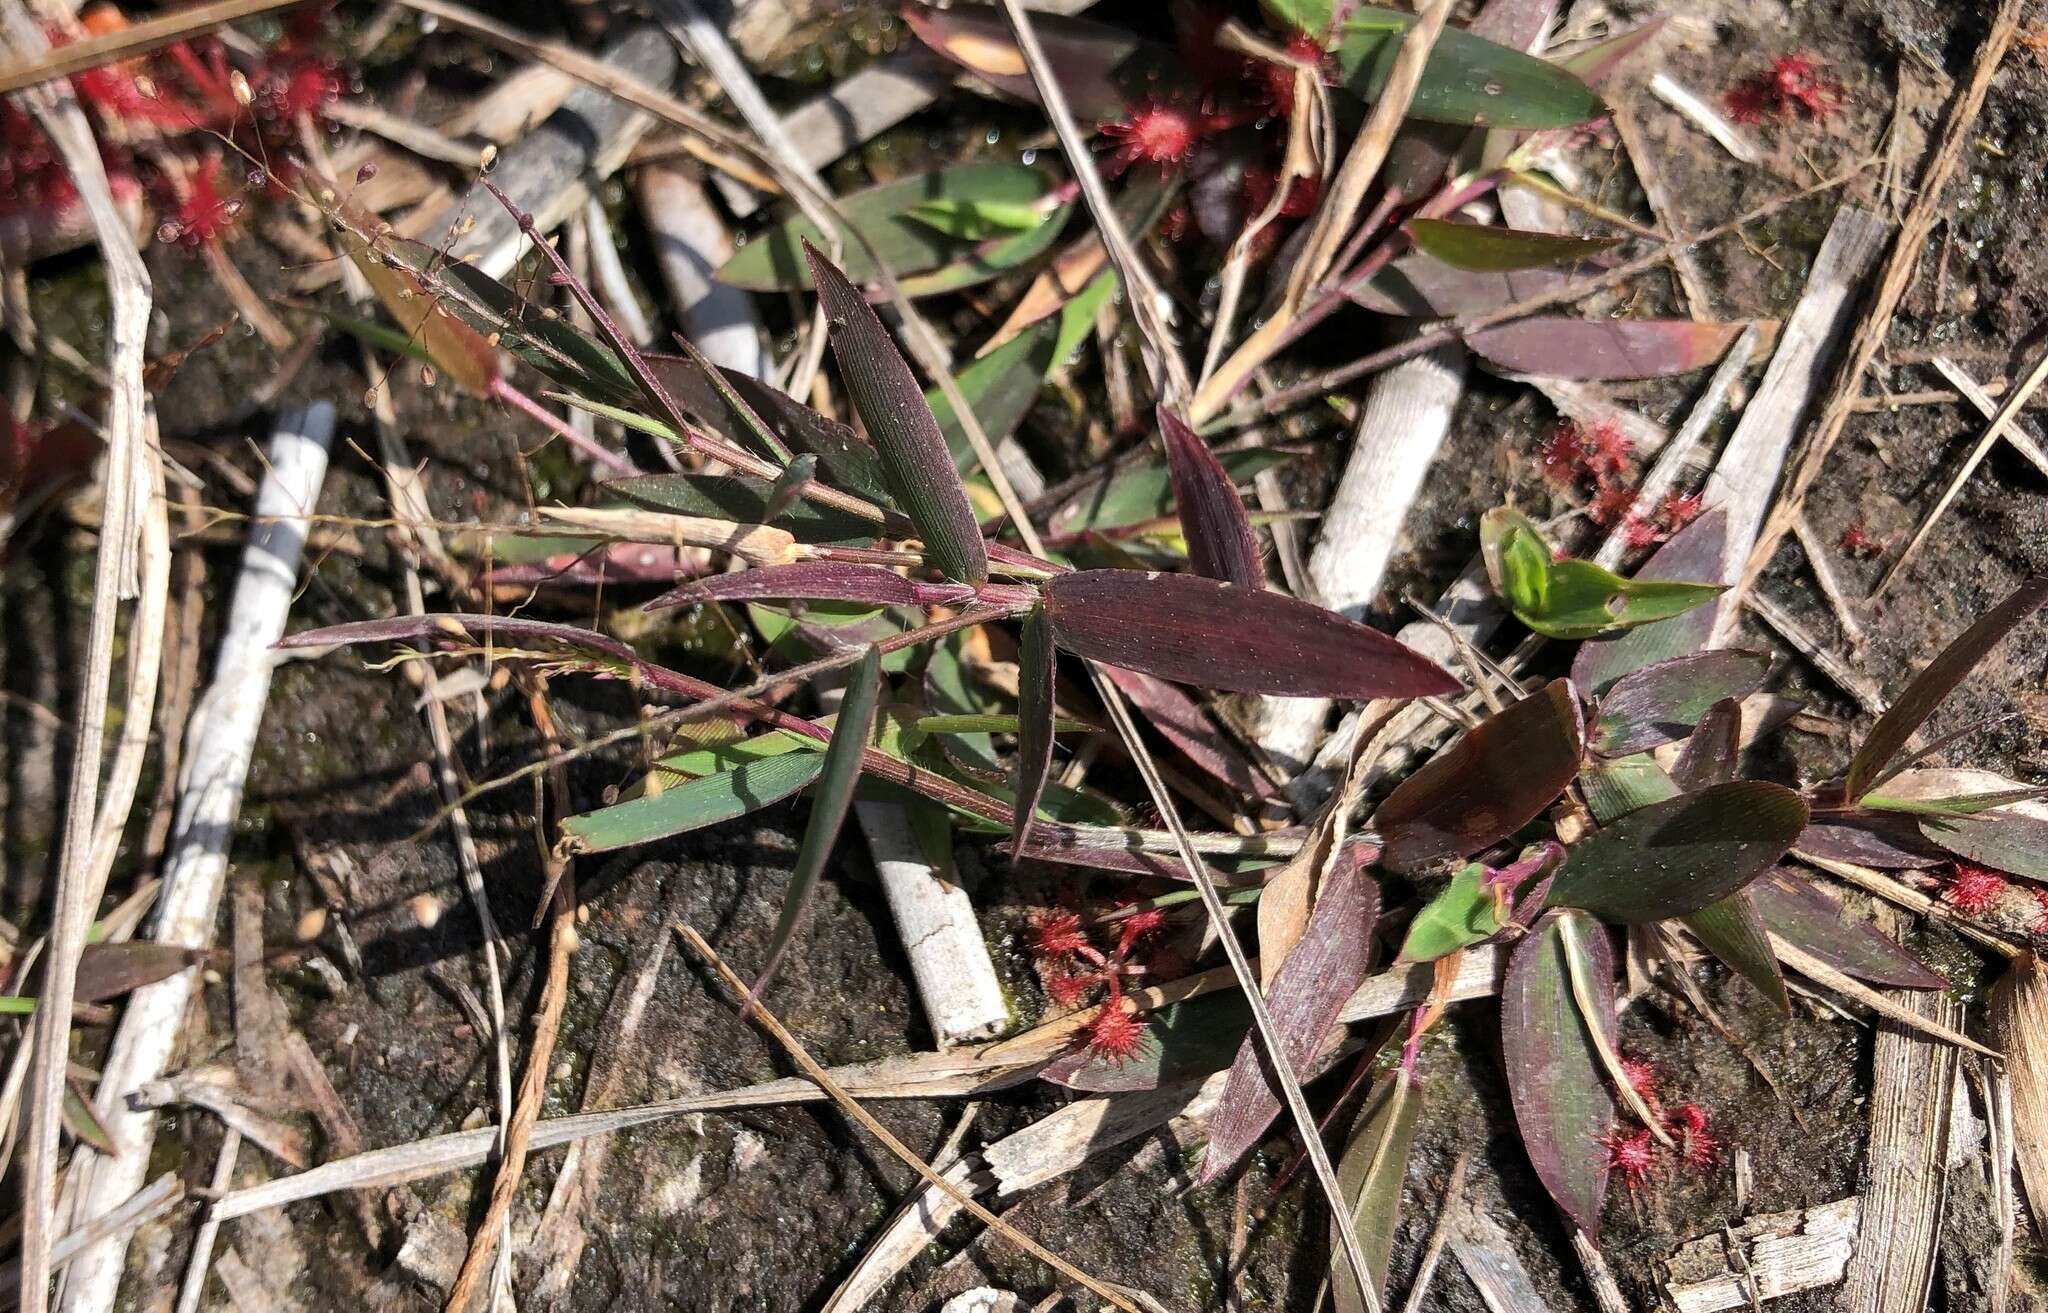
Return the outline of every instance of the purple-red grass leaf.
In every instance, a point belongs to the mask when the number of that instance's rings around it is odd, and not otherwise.
[[[786,953],[810,903],[836,841],[861,776],[864,755],[882,690],[882,650],[870,645],[849,673],[844,696],[825,753],[810,816],[761,969],[749,990],[748,1005],[765,991]]]
[[[1360,1114],[1336,1171],[1340,1190],[1350,1203],[1354,1228],[1379,1294],[1383,1294],[1402,1201],[1404,1179],[1423,1102],[1423,1087],[1406,1068],[1395,1068],[1380,1079]],[[1332,1305],[1340,1313],[1366,1313],[1369,1308],[1344,1257],[1333,1218],[1332,1225],[1330,1277]]]
[[[1669,15],[1661,15],[1648,21],[1582,49],[1559,61],[1560,66],[1574,73],[1589,85],[1597,87],[1619,66],[1660,32],[1668,21]]]
[[[1844,796],[1853,803],[1883,780],[1883,772],[1920,726],[2002,639],[2048,600],[2048,572],[2032,576],[1966,630],[1919,673],[1882,716],[1856,753],[1845,778]]]
[[[1465,334],[1466,345],[1491,364],[1512,372],[1542,377],[1585,380],[1629,380],[1680,374],[1703,368],[1719,358],[1745,325],[1737,323],[1698,323],[1688,320],[1584,320],[1566,317],[1536,316]]]
[[[1737,778],[1740,754],[1742,723],[1742,701],[1735,696],[1714,703],[1699,719],[1671,771],[1672,782],[1682,791],[1695,791]]]
[[[1762,781],[1736,781],[1668,799],[1631,812],[1574,845],[1550,892],[1550,905],[1582,908],[1608,921],[1632,923],[1682,916],[1735,893],[1780,860],[1808,822],[1807,803],[1789,788]]]
[[[1191,564],[1197,574],[1249,589],[1264,589],[1266,580],[1258,541],[1241,498],[1228,473],[1199,435],[1166,405],[1161,404],[1156,411],[1167,459],[1176,505]]]
[[[1584,914],[1567,910],[1547,913],[1511,954],[1501,992],[1501,1029],[1508,1088],[1523,1144],[1541,1182],[1565,1215],[1591,1239],[1597,1240],[1609,1166],[1604,1144],[1615,1127],[1616,1106],[1585,1018],[1574,998],[1563,923],[1569,918],[1580,957],[1579,969],[1594,998],[1601,1028],[1610,1043],[1615,1035],[1612,952],[1604,929]]]
[[[1648,665],[1698,652],[1710,639],[1717,606],[1702,606],[1667,619],[1633,628],[1615,637],[1584,641],[1575,655],[1571,673],[1575,685],[1587,697],[1603,696],[1621,678]],[[1726,512],[1711,508],[1684,527],[1638,568],[1632,578],[1651,581],[1710,581],[1722,578],[1727,525]]]
[[[2048,881],[2048,819],[2016,812],[1992,811],[1975,816],[1923,817],[1918,824],[1921,832],[1928,840],[1969,861],[2037,881]]]
[[[1766,927],[1753,901],[1750,889],[1745,889],[1681,918],[1686,927],[1719,959],[1761,991],[1783,1015],[1790,1015],[1790,1001],[1779,963],[1769,941]]]
[[[1378,884],[1365,873],[1362,859],[1369,850],[1353,843],[1340,851],[1326,876],[1301,936],[1279,967],[1266,996],[1267,1009],[1291,1070],[1305,1071],[1347,1000],[1367,974],[1379,904]],[[1263,1135],[1280,1111],[1282,1100],[1258,1036],[1247,1033],[1239,1049],[1211,1120],[1210,1137],[1198,1178],[1205,1185],[1224,1175]]]
[[[1016,762],[1013,775],[1014,820],[1012,831],[1012,853],[1024,851],[1029,847],[1037,804],[1048,774],[1054,740],[1056,656],[1043,606],[1028,611],[1022,622],[1019,655],[1019,724]]]
[[[1447,694],[1461,687],[1449,673],[1386,635],[1314,605],[1278,593],[1247,589],[1194,576],[1107,569],[1064,574],[1044,584],[1055,642],[1077,655],[1183,683],[1226,691],[1340,699],[1399,698]]]
[[[1945,989],[1949,982],[1866,920],[1845,920],[1840,902],[1822,889],[1805,873],[1778,866],[1748,888],[1763,921],[1769,930],[1850,976],[1888,988]]]
[[[177,945],[140,941],[94,943],[86,946],[79,960],[76,974],[75,997],[79,1003],[98,1003],[119,997],[145,985],[162,980],[206,959],[205,952]]]
[[[1174,684],[1140,672],[1105,664],[1103,671],[1161,734],[1198,767],[1236,792],[1262,800],[1276,797],[1279,791],[1214,724],[1200,705]]]
[[[880,605],[960,604],[973,598],[975,590],[965,585],[924,585],[879,566],[833,561],[811,561],[730,572],[707,579],[690,581],[646,603],[646,611],[703,603],[754,600],[842,601]]]
[[[1555,800],[1576,776],[1583,758],[1583,718],[1571,681],[1557,680],[1476,726],[1410,776],[1382,804],[1373,819],[1384,844],[1383,865],[1398,872],[1413,872],[1438,861],[1473,854],[1515,833]]]
[[[1947,859],[1939,847],[1925,840],[1912,816],[1896,813],[1826,813],[1809,824],[1794,845],[1797,853],[1881,869],[1918,869],[1939,865]]]
[[[804,251],[831,329],[830,338],[842,380],[874,443],[895,500],[922,536],[928,560],[948,578],[977,586],[988,580],[988,558],[974,512],[950,451],[915,376],[872,308],[832,263],[806,241]]]
[[[1718,701],[1741,698],[1760,687],[1771,663],[1766,655],[1719,648],[1645,666],[1616,681],[1600,701],[1590,737],[1593,750],[1608,758],[1631,755],[1683,738]]]

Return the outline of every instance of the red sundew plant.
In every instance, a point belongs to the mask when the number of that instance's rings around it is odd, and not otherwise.
[[[1655,1171],[1657,1163],[1657,1144],[1648,1128],[1613,1132],[1600,1143],[1606,1155],[1608,1169],[1620,1177],[1625,1188],[1632,1193],[1640,1191]]]
[[[195,248],[218,245],[228,237],[243,212],[244,202],[229,181],[218,155],[210,155],[188,170],[166,172],[163,176],[158,207],[164,216],[157,229],[159,241]]]
[[[1872,559],[1882,555],[1889,549],[1885,541],[1873,535],[1861,525],[1852,525],[1843,530],[1838,544],[1846,554],[1858,559]]]
[[[1111,157],[1111,171],[1120,172],[1138,162],[1157,164],[1163,176],[1187,161],[1209,128],[1209,117],[1197,108],[1170,102],[1153,102],[1134,107],[1124,120],[1102,123],[1099,130],[1115,144]]]
[[[1775,57],[1768,67],[1743,79],[1725,93],[1723,101],[1732,119],[1740,123],[1755,123],[1769,116],[1789,118],[1802,113],[1813,121],[1824,121],[1839,108],[1843,91],[1838,82],[1824,72],[1819,60],[1807,53],[1797,53]]]

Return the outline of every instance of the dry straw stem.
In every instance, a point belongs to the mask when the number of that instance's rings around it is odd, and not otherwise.
[[[1403,37],[1386,87],[1376,102],[1326,193],[1305,246],[1290,275],[1281,306],[1208,377],[1189,407],[1191,423],[1203,426],[1286,341],[1309,293],[1318,285],[1343,246],[1365,199],[1405,118],[1432,48],[1449,15],[1450,0],[1432,0]]]
[[[1936,356],[1929,362],[1956,390],[1956,394],[1940,394],[1944,402],[1954,399],[1965,400],[1988,420],[1997,417],[1998,404],[1991,391],[1982,385],[1955,360],[1946,356]],[[2001,435],[2042,474],[2048,475],[2048,455],[2037,438],[2016,420]],[[2010,388],[2001,388],[2001,392],[2009,392]]]
[[[1841,1306],[1851,1313],[1918,1313],[1927,1307],[1943,1213],[1949,1132],[1960,1059],[1955,1048],[1888,1026],[1879,1028],[1873,1055],[1872,1129],[1867,1147],[1867,1182],[1860,1202],[1861,1224],[1858,1241],[1849,1263]],[[1963,1024],[1963,1004],[1942,990],[1905,992],[1901,1007],[1927,1024],[1951,1028]]]
[[[1101,237],[1110,262],[1127,291],[1133,320],[1150,349],[1155,393],[1164,401],[1178,406],[1193,390],[1177,341],[1163,315],[1164,296],[1120,222],[1091,152],[1020,0],[1000,0],[1002,8],[1042,102]],[[1006,504],[1005,508],[1020,523],[1024,518]],[[965,411],[956,400],[956,415]]]
[[[1899,1001],[1890,993],[1876,990],[1857,981],[1817,958],[1783,937],[1772,934],[1769,941],[1783,964],[1845,998],[1862,1004],[1885,1017],[1931,1038],[1996,1059],[2003,1057],[1998,1052],[1970,1039],[1937,1017],[1930,1017]],[[1925,991],[1893,991],[1911,999],[1925,997]]]
[[[21,1308],[38,1313],[47,1306],[52,1245],[55,1238],[60,1109],[64,1097],[76,970],[140,776],[154,707],[168,598],[170,557],[161,454],[142,378],[152,285],[114,202],[91,128],[67,85],[25,92],[24,99],[60,152],[89,214],[103,257],[110,297],[102,504],[91,611],[42,994],[33,1036],[22,1188]],[[126,599],[134,599],[124,716],[107,780],[101,787],[119,610]],[[41,30],[17,2],[5,9],[7,40],[19,57],[38,60],[49,48]]]
[[[152,940],[200,949],[211,942],[227,867],[226,854],[265,706],[274,656],[270,647],[282,634],[307,528],[304,517],[318,497],[334,422],[334,407],[323,402],[279,419],[266,458],[266,473],[256,501],[256,517],[216,654],[213,678],[184,729],[187,753]],[[113,1157],[83,1156],[72,1165],[72,1188],[77,1216],[90,1217],[115,1206],[143,1183],[155,1124],[154,1113],[130,1108],[126,1095],[164,1072],[199,982],[196,967],[133,992],[102,1071],[96,1108],[118,1151]],[[101,1244],[81,1255],[66,1284],[65,1309],[92,1311],[110,1308],[122,1271],[122,1245]]]
[[[214,0],[126,26],[121,30],[75,42],[33,58],[20,58],[0,70],[0,94],[13,92],[115,61],[130,58],[234,20],[286,7],[300,0]]]
[[[2011,1141],[2017,1155],[2021,1182],[2038,1231],[2048,1227],[2048,982],[2039,959],[2029,952],[2016,959],[1993,991],[1989,1019],[1993,1036],[2007,1049],[2006,1073],[2010,1083]]]
[[[2008,437],[2021,409],[2048,378],[2048,346],[2044,348],[2021,382],[2009,392],[1961,466],[1955,473],[1871,595],[1869,600],[1874,601],[1888,590],[1932,533],[1969,478],[2001,437]]]
[[[754,1018],[804,1072],[842,1110],[921,1177],[1027,1253],[1126,1313],[1138,1313],[1138,1307],[1125,1295],[1079,1270],[980,1204],[907,1147],[850,1095],[757,998],[751,1001]],[[748,999],[749,987],[693,928],[679,924],[676,931],[699,958],[714,969],[739,999]]]
[[[2001,0],[1966,86],[1954,102],[1936,152],[1918,181],[1914,201],[1906,213],[1875,295],[1862,316],[1819,423],[1801,455],[1788,488],[1760,534],[1743,575],[1731,591],[1737,598],[1761,574],[1781,538],[1789,531],[1862,394],[1863,376],[1885,341],[1896,310],[1910,284],[1935,222],[1941,217],[1945,190],[1961,159],[1993,77],[2018,32],[2024,5],[2023,0]]]
[[[1768,510],[1790,450],[1820,385],[1823,369],[1850,328],[1859,289],[1880,255],[1885,225],[1876,214],[1845,205],[1834,216],[1799,299],[1783,326],[1773,357],[1705,486],[1705,503],[1726,513],[1727,531],[1722,579],[1746,561]],[[1734,633],[1740,618],[1740,603],[1726,595],[1719,599],[1710,647],[1725,646]]]
[[[1317,400],[1336,388],[1479,330],[1523,318],[1616,287],[1670,259],[1675,254],[1721,238],[1819,194],[1834,190],[1869,170],[1878,160],[1873,157],[1850,164],[1845,170],[1822,181],[1770,200],[1732,219],[1662,245],[1600,274],[1484,313],[1460,317],[1411,338],[1272,393],[1253,404],[1218,418],[1212,428],[1239,427]],[[1192,415],[1192,422],[1204,423],[1200,415]]]

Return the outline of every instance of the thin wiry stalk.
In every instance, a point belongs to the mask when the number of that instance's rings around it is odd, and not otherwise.
[[[932,1185],[1024,1251],[1126,1313],[1140,1313],[1130,1298],[1077,1268],[980,1204],[915,1154],[854,1099],[765,1006],[755,1002],[752,1015],[808,1077],[848,1115]],[[701,960],[711,966],[739,998],[748,997],[748,986],[692,927],[678,924],[677,931]]]
[[[1258,973],[1228,922],[1229,913],[1217,885],[1192,844],[1156,764],[1143,741],[1120,692],[1094,662],[1087,663],[1099,694],[1146,786],[1148,795],[1173,835],[1186,872],[1195,885],[1249,1007],[1256,1030],[1330,1208],[1348,1267],[1364,1297],[1369,1313],[1380,1313],[1380,1299],[1356,1231],[1352,1213],[1321,1138],[1320,1130],[1274,1024],[1260,988]]]
[[[1001,5],[1027,67],[1101,237],[1107,255],[1129,295],[1133,318],[1151,350],[1155,389],[1163,400],[1180,405],[1193,390],[1177,343],[1160,310],[1162,294],[1119,221],[1098,169],[1024,7],[1016,0],[1001,0]]]

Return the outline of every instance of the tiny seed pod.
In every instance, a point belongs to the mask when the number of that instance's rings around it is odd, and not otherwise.
[[[359,167],[356,174],[356,182],[360,185],[368,182],[378,174],[378,164],[374,161],[368,161]]]
[[[238,105],[247,108],[253,103],[254,95],[246,76],[239,70],[235,70],[230,73],[229,81],[231,92]]]

